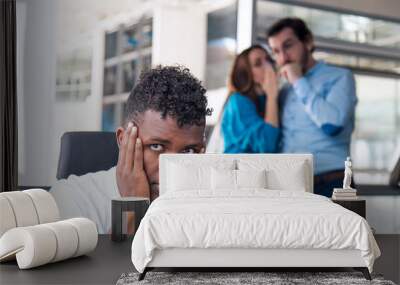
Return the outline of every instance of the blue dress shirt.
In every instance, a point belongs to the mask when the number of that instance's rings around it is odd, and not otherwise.
[[[282,88],[280,96],[282,137],[281,146],[281,152],[288,153],[312,153],[314,157],[314,174],[321,173],[344,168],[344,162],[350,151],[350,140],[354,125],[355,106],[357,102],[354,77],[349,70],[329,65],[322,62],[317,62],[305,75],[296,81],[293,85],[287,84]]]
[[[224,153],[270,153],[277,152],[278,149],[279,129],[264,121],[258,112],[265,113],[266,96],[258,96],[257,103],[260,108],[261,109],[257,110],[256,104],[247,97],[237,92],[230,95],[224,109],[221,125],[222,134],[224,139]]]

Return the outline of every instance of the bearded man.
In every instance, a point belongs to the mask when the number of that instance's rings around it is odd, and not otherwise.
[[[282,140],[280,150],[285,153],[312,153],[314,157],[314,193],[330,197],[334,188],[341,188],[344,175],[344,162],[350,154],[350,140],[354,125],[355,106],[357,102],[354,77],[349,70],[326,64],[325,62],[316,60],[313,55],[315,47],[312,33],[303,21],[297,18],[284,18],[272,25],[267,33],[267,40],[282,77],[286,78],[286,82],[282,88],[280,95]]]

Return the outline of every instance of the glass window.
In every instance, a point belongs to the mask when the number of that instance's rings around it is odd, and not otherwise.
[[[115,66],[106,67],[104,70],[104,87],[103,92],[105,96],[111,95],[116,93],[117,79],[117,66],[113,65]]]
[[[152,46],[152,21],[148,21],[144,23],[141,30],[142,32],[142,47],[144,48]]]
[[[123,31],[122,40],[122,53],[126,53],[137,50],[140,48],[146,48],[152,46],[152,22],[147,19],[142,20],[142,21],[127,28]]]
[[[108,33],[107,32],[105,42],[106,40],[105,47],[105,58],[109,59],[107,58],[115,57],[117,53],[117,32],[111,32],[113,33]]]
[[[353,134],[352,153],[354,161],[354,166],[357,170],[364,171],[374,170],[381,171],[386,171],[391,162],[396,146],[400,143],[400,110],[399,106],[400,100],[400,79],[386,78],[374,76],[360,75],[356,75],[357,90],[358,100],[359,100],[356,111],[356,127]]]
[[[140,31],[137,25],[134,25],[124,30],[122,38],[122,52],[125,53],[135,50],[138,48],[140,41],[140,34],[139,36]]]
[[[142,59],[141,73],[142,72],[144,72],[150,70],[151,68],[152,57],[150,53],[149,55],[144,56]]]
[[[105,131],[111,131],[111,132],[115,131],[116,127],[115,116],[115,105],[113,104],[106,104],[108,105],[103,105],[102,116],[102,130]]]
[[[124,118],[125,113],[125,105],[126,98],[124,98],[125,100],[123,100],[109,104],[103,104],[102,117],[102,131],[108,131],[113,132],[115,131],[117,127],[121,125]]]
[[[351,148],[355,172],[355,183],[387,183],[389,167],[394,159],[393,154],[400,143],[400,36],[400,23],[377,19],[345,13],[341,13],[309,7],[304,7],[269,1],[262,1],[258,0],[256,6],[256,31],[258,40],[265,42],[267,29],[277,20],[284,17],[291,16],[302,18],[312,30],[316,40],[315,58],[333,64],[353,69],[357,85],[358,104],[356,108],[356,119]]]
[[[257,35],[265,36],[265,28],[269,26],[278,19],[283,17],[292,16],[299,17],[305,20],[315,36],[338,39],[345,41],[372,45],[375,46],[393,48],[400,48],[400,37],[396,36],[400,34],[400,23],[375,19],[367,17],[343,13],[329,11],[313,8],[309,8],[286,4],[266,1],[257,1],[257,20],[256,24],[257,30]]]
[[[116,127],[121,124],[124,117],[124,109],[123,105],[137,81],[141,71],[149,70],[151,67],[152,55],[151,57],[152,34],[152,18],[143,18],[136,22],[118,26],[118,30],[106,34],[106,57],[104,63],[104,71],[103,102],[104,106],[103,111],[103,120],[102,129],[106,131]],[[107,54],[112,54],[112,58],[107,58]]]
[[[205,87],[210,90],[226,86],[227,78],[235,56],[236,48],[236,37],[237,15],[237,5],[236,1],[232,1],[232,4],[226,7],[209,13],[208,16],[207,45],[207,60],[205,78]]]
[[[388,72],[395,73],[400,75],[400,37],[398,36],[400,32],[400,23],[375,19],[366,17],[317,9],[267,1],[257,1],[256,29],[256,33],[258,40],[265,42],[267,28],[271,26],[274,22],[283,17],[298,17],[304,20],[312,31],[315,38],[317,52],[326,52],[329,54],[337,54],[333,57],[329,56],[326,61],[335,64],[341,64],[340,61],[346,62],[346,65],[361,68],[367,67],[369,69],[381,72]]]
[[[361,69],[367,71],[374,72],[385,72],[390,73],[395,77],[398,73],[400,77],[400,60],[393,59],[391,60],[383,59],[378,57],[366,56],[362,56],[354,54],[343,54],[332,52],[318,51],[318,50],[314,52],[315,59],[322,60],[329,63],[355,69]]]
[[[123,92],[130,92],[132,89],[136,81],[138,75],[137,74],[137,61],[135,60],[130,61],[132,62],[125,62],[123,65]]]

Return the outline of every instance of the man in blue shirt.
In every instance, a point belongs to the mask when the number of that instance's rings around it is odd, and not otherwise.
[[[313,35],[303,21],[297,18],[285,18],[275,23],[267,32],[267,40],[279,68],[280,73],[287,81],[282,88],[280,96],[281,110],[281,129],[282,133],[281,152],[288,153],[312,153],[314,157],[314,193],[331,197],[333,188],[342,186],[344,174],[344,162],[349,155],[351,134],[354,128],[354,117],[355,107],[357,102],[354,77],[349,70],[329,65],[321,61],[316,61],[313,56],[314,46]]]

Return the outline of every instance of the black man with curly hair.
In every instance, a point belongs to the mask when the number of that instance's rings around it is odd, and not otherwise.
[[[123,125],[116,130],[116,135],[119,148],[119,156],[117,166],[105,171],[87,174],[79,177],[71,176],[67,179],[58,181],[50,190],[60,208],[60,214],[62,218],[69,218],[81,216],[91,219],[97,224],[99,233],[108,233],[111,226],[111,199],[117,197],[137,196],[150,198],[151,202],[158,197],[159,169],[159,155],[163,153],[200,153],[205,151],[205,141],[204,136],[206,116],[211,115],[212,110],[207,105],[206,91],[199,80],[193,76],[187,68],[176,66],[159,66],[142,74],[139,81],[130,93],[126,106],[126,115]],[[134,217],[128,214],[128,220]],[[129,221],[128,225],[134,224]]]

